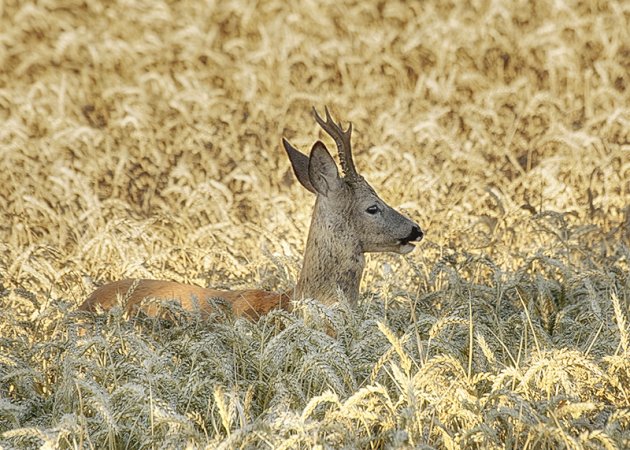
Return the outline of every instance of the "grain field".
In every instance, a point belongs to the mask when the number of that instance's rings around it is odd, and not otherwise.
[[[630,447],[630,8],[628,1],[520,0],[426,1],[246,0],[4,0],[0,10],[0,448],[137,449],[146,448],[347,449],[622,449]],[[296,182],[280,143],[283,135],[305,152],[318,138],[333,146],[311,117],[311,108],[326,105],[341,122],[354,124],[353,144],[357,167],[385,200],[421,224],[427,237],[411,255],[370,255],[357,308],[320,305],[315,299],[298,302],[295,313],[274,312],[255,323],[225,315],[208,322],[187,315],[173,323],[142,317],[129,320],[119,308],[95,316],[78,313],[77,306],[101,283],[129,277],[166,279],[219,288],[286,290],[296,285],[314,198]]]

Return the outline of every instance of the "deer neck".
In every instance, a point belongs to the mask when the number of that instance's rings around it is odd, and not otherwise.
[[[322,205],[323,201],[318,198],[315,207],[307,240],[302,269],[296,287],[295,295],[296,299],[313,298],[325,304],[331,304],[344,299],[355,305],[359,298],[359,288],[364,266],[364,258],[359,243],[349,230],[343,216],[336,215],[332,216],[325,214],[325,210]]]

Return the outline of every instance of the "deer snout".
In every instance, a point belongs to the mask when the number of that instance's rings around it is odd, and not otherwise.
[[[402,245],[406,245],[410,243],[411,242],[417,242],[421,241],[424,235],[423,231],[422,231],[418,225],[414,224],[411,231],[408,236],[400,240],[400,244]]]
[[[424,236],[423,232],[418,225],[414,225],[410,234],[405,240],[408,242],[418,242],[422,240]]]
[[[411,231],[408,236],[400,240],[398,251],[397,253],[406,254],[412,251],[416,247],[410,242],[419,242],[423,238],[424,234],[418,225],[414,224]]]
[[[399,254],[405,255],[414,249],[416,247],[411,242],[420,242],[424,236],[424,234],[418,225],[412,224],[411,231],[408,236],[404,238],[399,241],[399,246],[397,250]]]

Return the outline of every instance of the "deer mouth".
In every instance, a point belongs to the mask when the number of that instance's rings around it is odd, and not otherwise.
[[[400,239],[399,244],[399,254],[407,254],[411,252],[416,247],[412,242],[416,243],[420,242],[423,238],[424,234],[420,228],[416,226],[414,226],[410,234],[406,238]]]
[[[413,251],[416,246],[413,242],[417,243],[419,241],[409,241],[405,239],[404,239],[402,240],[401,240],[397,247],[397,253],[404,255],[409,253]]]
[[[410,253],[415,247],[415,245],[410,243],[405,243],[407,244],[402,244],[399,246],[398,253],[404,255]]]

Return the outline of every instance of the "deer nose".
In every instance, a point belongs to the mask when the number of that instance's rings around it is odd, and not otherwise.
[[[423,232],[418,225],[414,225],[410,234],[408,238],[406,239],[410,242],[415,241],[421,241],[424,236]]]

